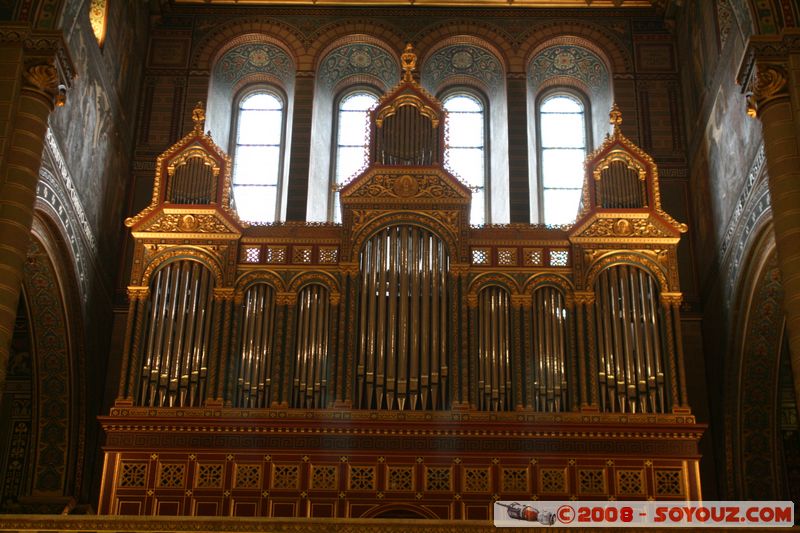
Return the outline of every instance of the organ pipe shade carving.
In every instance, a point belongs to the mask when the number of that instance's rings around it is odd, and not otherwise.
[[[269,284],[258,283],[246,290],[242,306],[242,317],[236,386],[234,400],[236,407],[268,407],[275,393],[272,387],[271,372],[275,347],[275,291]]]
[[[211,341],[211,328],[214,305],[213,294],[214,280],[209,270],[200,263],[190,260],[180,260],[167,264],[156,272],[151,283],[149,308],[144,329],[143,354],[138,401],[140,405],[155,406],[199,406],[204,398]]]
[[[628,265],[615,265],[601,272],[595,284],[596,299],[595,308],[598,366],[601,410],[613,412],[644,413],[666,413],[667,400],[665,396],[665,335],[673,335],[663,327],[659,301],[659,291],[652,275],[643,269]]]
[[[567,311],[563,295],[559,290],[551,286],[542,286],[533,293],[532,322],[532,356],[530,363],[529,393],[532,405],[537,411],[563,411],[568,409],[567,397],[568,393],[567,383],[568,379],[567,370],[568,345],[567,338]]]
[[[421,112],[416,105],[408,104],[399,106],[394,114],[387,116],[379,127],[375,128],[374,161],[385,165],[428,166],[438,162],[440,149],[439,131],[430,118]]]
[[[322,285],[312,284],[303,288],[298,295],[296,317],[296,328],[293,376],[291,391],[291,406],[301,408],[313,408],[326,407],[328,387],[328,366],[330,323],[330,307],[328,289]]]
[[[645,179],[640,179],[639,169],[629,167],[624,161],[612,161],[607,168],[602,170],[596,186],[597,202],[598,207],[605,208],[642,208],[647,206],[647,195]]]
[[[212,168],[202,157],[189,157],[181,164],[175,167],[174,173],[171,177],[167,198],[168,202],[179,204],[208,204],[214,201],[216,194],[216,178],[213,173]]]
[[[512,383],[513,375],[510,352],[510,298],[508,293],[503,287],[491,286],[480,291],[478,298],[478,344],[479,348],[478,383],[478,409],[500,411],[514,409]]]
[[[359,335],[355,404],[360,408],[375,409],[428,410],[447,409],[449,405],[448,380],[449,359],[448,342],[448,284],[449,258],[441,238],[426,229],[409,224],[383,228],[365,242],[360,253],[360,271],[357,328]]]

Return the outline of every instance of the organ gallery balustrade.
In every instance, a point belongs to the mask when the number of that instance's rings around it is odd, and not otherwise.
[[[484,473],[486,456],[470,455],[475,465],[423,466],[426,457],[373,457],[367,452],[383,446],[425,450],[439,462],[447,449],[468,450],[483,443],[505,449],[492,464],[510,460],[539,481],[519,483],[519,492],[526,495],[623,496],[614,461],[635,461],[641,490],[629,497],[699,497],[696,442],[702,432],[688,407],[680,327],[680,301],[676,249],[684,227],[661,210],[657,169],[652,159],[622,135],[620,111],[611,110],[612,133],[589,158],[578,220],[569,228],[528,225],[469,227],[470,190],[441,166],[446,112],[412,79],[413,58],[404,54],[405,79],[371,111],[373,149],[368,169],[341,188],[342,225],[287,223],[253,226],[239,220],[230,204],[230,161],[203,132],[203,108],[194,110],[195,129],[158,159],[152,203],[127,221],[135,240],[122,376],[116,406],[103,423],[110,440],[102,512],[160,512],[152,494],[141,496],[134,507],[124,505],[123,463],[163,469],[150,417],[169,422],[176,431],[193,435],[213,430],[222,440],[197,446],[211,457],[237,447],[273,477],[253,483],[270,499],[270,487],[288,498],[313,490],[317,466],[301,476],[303,462],[332,460],[326,454],[339,454],[330,474],[336,477],[353,456],[374,466],[345,467],[326,496],[340,515],[361,516],[351,502],[387,497],[390,485],[376,497],[381,476],[401,475],[374,465],[408,469],[409,490],[387,498],[398,501],[419,500],[426,490],[461,501],[476,467]],[[291,439],[267,445],[235,440],[243,432],[348,433],[344,442],[291,445]],[[510,468],[497,466],[496,480],[472,485],[479,516],[488,516],[487,495],[513,494]],[[296,447],[305,451],[294,481],[285,487],[275,480],[296,458],[271,466],[272,457]],[[594,444],[606,463],[580,469],[581,432],[606,444]],[[314,516],[313,508],[295,503],[281,511],[279,498],[255,514]],[[678,475],[674,492],[658,487],[657,464]],[[178,508],[196,515],[196,495],[185,493]],[[149,434],[150,444],[131,444],[126,432]],[[236,488],[235,478],[220,478],[216,494]],[[638,451],[627,450],[624,435],[636,435]],[[234,504],[220,500],[218,512],[236,513]],[[399,441],[376,444],[380,435],[396,435]],[[438,487],[434,478],[446,473],[449,485]],[[467,518],[465,508],[441,516]],[[175,464],[192,464],[187,449]]]

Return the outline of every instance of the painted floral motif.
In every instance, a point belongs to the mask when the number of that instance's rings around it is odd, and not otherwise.
[[[257,73],[265,73],[270,74],[287,83],[291,82],[294,75],[294,65],[289,56],[279,47],[265,43],[252,43],[235,47],[225,53],[216,66],[216,78],[229,85],[233,85],[247,75]]]
[[[536,88],[548,79],[558,76],[568,76],[579,80],[594,91],[606,89],[608,85],[609,75],[606,67],[602,60],[592,52],[582,47],[565,45],[558,45],[547,48],[537,55],[531,62],[528,70],[531,84]]]
[[[502,86],[503,77],[503,69],[499,61],[494,55],[483,49],[472,45],[460,44],[445,47],[435,52],[425,63],[422,70],[422,77],[423,83],[429,90],[434,91],[447,78],[455,75],[468,76],[482,81],[492,92]]]
[[[322,62],[318,74],[320,81],[328,87],[332,87],[341,80],[348,76],[357,74],[374,76],[384,82],[387,87],[392,87],[399,82],[399,67],[395,59],[383,49],[377,46],[364,43],[357,43],[339,47],[330,52]]]

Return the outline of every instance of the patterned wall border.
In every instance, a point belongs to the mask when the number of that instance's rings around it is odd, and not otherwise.
[[[75,212],[73,204],[65,202],[56,178],[44,166],[40,170],[40,179],[37,185],[37,199],[49,207],[57,217],[63,228],[68,245],[75,261],[75,272],[81,291],[81,297],[84,304],[88,302],[89,290],[87,275],[88,269],[86,258],[81,243],[80,223],[76,224],[74,220],[81,220]]]
[[[295,68],[294,62],[284,50],[272,43],[245,43],[233,47],[228,50],[216,61],[213,71],[214,80],[219,81],[221,85],[232,87],[247,76],[269,74],[280,80],[287,86],[291,86],[294,80]]]
[[[50,128],[48,128],[46,134],[46,148],[49,153],[59,175],[68,200],[72,210],[92,251],[97,254],[97,243],[80,198],[60,148]]]
[[[322,60],[317,71],[318,79],[329,89],[333,88],[337,83],[346,78],[353,75],[372,76],[382,81],[386,87],[394,87],[399,81],[399,65],[395,57],[379,46],[367,43],[352,43],[340,46],[330,51]]]
[[[720,249],[721,267],[727,272],[725,290],[725,296],[729,302],[734,294],[738,279],[741,272],[745,255],[750,246],[750,242],[755,230],[759,227],[765,216],[769,215],[771,208],[771,202],[766,175],[765,158],[763,144],[757,154],[752,165],[732,215]]]
[[[35,466],[32,489],[46,493],[60,493],[65,489],[71,414],[69,400],[71,389],[69,381],[70,372],[69,363],[70,359],[69,336],[64,309],[64,304],[55,268],[47,252],[37,239],[32,239],[29,244],[25,269],[25,285],[35,342],[38,413],[37,445],[33,453],[35,457]]]
[[[603,60],[589,49],[579,46],[563,44],[557,44],[543,49],[532,58],[527,69],[530,84],[535,90],[545,85],[548,80],[555,78],[572,78],[581,82],[593,92],[597,93],[607,90],[609,85],[609,72]]]
[[[784,320],[782,311],[784,294],[776,257],[774,253],[765,265],[758,281],[750,310],[745,336],[747,340],[742,353],[741,370],[741,387],[738,400],[740,427],[739,442],[741,452],[740,467],[743,492],[740,497],[750,499],[769,499],[778,497],[776,478],[776,459],[774,455],[776,430],[775,392],[777,385],[776,379]]]
[[[468,44],[454,44],[439,49],[426,59],[421,72],[422,84],[433,93],[449,78],[457,76],[465,76],[473,78],[481,82],[493,93],[499,92],[504,82],[504,71],[501,63],[495,55],[481,47]]]

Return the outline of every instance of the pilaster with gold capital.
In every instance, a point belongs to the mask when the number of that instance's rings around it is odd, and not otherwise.
[[[800,203],[800,125],[796,119],[800,110],[800,29],[786,28],[781,35],[751,36],[737,78],[748,101],[748,114],[761,121],[763,137],[778,264],[785,295],[783,303],[796,402],[800,407],[800,211],[797,207]]]

